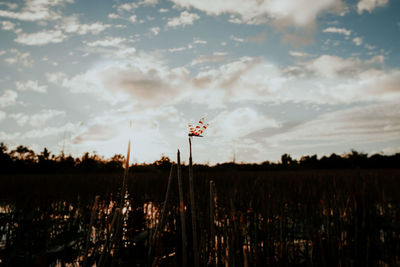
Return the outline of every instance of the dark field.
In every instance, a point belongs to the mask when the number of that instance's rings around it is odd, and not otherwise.
[[[228,171],[199,171],[195,169],[195,193],[197,201],[198,250],[200,266],[400,266],[400,170],[331,170],[266,171],[252,172],[232,169]],[[112,222],[121,198],[119,194],[123,174],[18,174],[1,175],[0,184],[0,265],[5,266],[79,266],[93,266],[182,266],[182,238],[177,177],[174,171],[165,219],[155,243],[151,241],[159,219],[166,192],[169,172],[165,171],[133,173],[129,175],[125,205],[121,223]],[[193,266],[192,236],[188,178],[185,168],[182,174],[186,209],[187,266]],[[210,179],[215,183],[215,197],[210,197]],[[98,205],[93,205],[98,195]],[[211,215],[214,208],[215,219]]]

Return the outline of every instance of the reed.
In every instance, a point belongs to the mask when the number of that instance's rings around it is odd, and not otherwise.
[[[197,227],[196,200],[195,196],[194,187],[193,166],[192,161],[192,153],[191,136],[189,136],[189,147],[190,151],[189,160],[189,179],[190,199],[191,207],[192,237],[193,248],[194,264],[195,267],[199,267],[199,255],[198,246]]]
[[[167,188],[165,198],[162,209],[159,221],[154,232],[151,242],[149,245],[149,250],[148,255],[149,259],[151,259],[152,253],[152,248],[155,244],[159,236],[159,234],[164,225],[164,222],[166,215],[168,205],[170,196],[170,192],[173,175],[174,165],[171,165]],[[157,260],[157,256],[156,254],[152,262],[151,266],[156,266]],[[151,261],[152,260],[149,260],[149,266]]]
[[[261,172],[205,170],[196,171],[195,187],[200,241],[199,246],[200,266],[221,266],[330,266],[396,266],[400,264],[400,226],[399,221],[400,196],[397,191],[400,186],[400,170],[291,171]],[[56,265],[82,265],[84,260],[83,254],[87,246],[87,227],[93,218],[93,234],[87,257],[86,266],[104,266],[112,264],[146,266],[149,247],[147,241],[153,237],[147,234],[157,219],[163,232],[157,235],[157,266],[182,266],[183,259],[191,254],[191,244],[187,245],[186,234],[182,230],[181,212],[185,213],[181,168],[186,168],[179,163],[180,182],[172,178],[166,213],[164,213],[168,175],[167,171],[135,173],[134,179],[128,180],[126,201],[130,203],[123,227],[123,238],[118,251],[110,245],[115,232],[120,200],[121,175],[116,174],[36,175],[14,175],[0,179],[2,194],[0,202],[0,258],[4,266]],[[93,199],[99,194],[96,216],[92,216],[94,208]],[[177,193],[181,182],[181,198]]]
[[[177,176],[178,180],[179,196],[179,208],[181,227],[181,235],[182,241],[181,245],[182,249],[182,266],[185,267],[187,266],[187,252],[186,247],[187,247],[186,226],[185,213],[183,191],[182,177],[181,170],[180,152],[178,149],[177,154]]]
[[[95,198],[90,219],[89,227],[88,227],[86,239],[86,245],[84,253],[84,259],[83,266],[86,267],[87,263],[87,258],[90,245],[90,238],[92,230],[92,227],[94,222],[95,216],[97,212],[98,201],[100,196],[97,195]]]
[[[209,194],[209,202],[210,208],[209,206],[210,214],[210,249],[209,247],[210,252],[209,252],[211,259],[212,265],[216,266],[217,262],[216,263],[217,256],[216,258],[215,237],[216,237],[215,230],[215,186],[214,181],[210,180],[209,185],[210,185]]]

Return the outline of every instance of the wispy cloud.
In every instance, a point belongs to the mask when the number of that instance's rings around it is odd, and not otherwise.
[[[12,22],[8,21],[1,21],[0,23],[2,30],[9,31],[14,31],[15,29],[16,24]]]
[[[286,131],[283,131],[275,136],[270,136],[267,141],[282,143],[289,141],[294,142],[296,141],[301,144],[308,140],[311,141],[319,140],[320,144],[328,145],[332,143],[339,144],[344,144],[350,142],[356,143],[383,142],[397,139],[400,133],[400,109],[394,102],[383,104],[377,104],[361,107],[348,108],[343,110],[326,113],[321,115],[315,119],[301,124]]]
[[[65,112],[63,111],[51,109],[45,109],[35,114],[17,113],[13,113],[9,115],[9,117],[15,119],[16,123],[20,126],[25,126],[28,122],[30,126],[37,127],[41,127],[45,125],[48,121],[57,117],[64,116]]]
[[[111,25],[102,23],[103,22],[85,23],[81,23],[77,15],[75,15],[64,18],[61,23],[56,26],[57,29],[67,34],[72,34],[85,35],[89,33],[93,34],[95,35],[100,33],[110,27],[111,27]]]
[[[209,130],[209,135],[216,137],[221,138],[221,140],[231,140],[237,138],[243,138],[250,134],[263,129],[268,128],[275,128],[279,127],[280,123],[273,118],[267,115],[261,114],[255,110],[249,107],[243,108],[238,108],[234,110],[227,111],[223,111],[214,118],[211,123],[213,126]]]
[[[50,120],[57,117],[65,115],[65,113],[64,111],[49,109],[45,109],[47,110],[42,110],[40,113],[36,114],[30,116],[30,124],[35,127],[40,127],[44,125]]]
[[[305,57],[309,56],[308,54],[303,52],[295,51],[290,50],[289,53],[291,56],[296,57]]]
[[[159,34],[160,32],[160,27],[152,27],[150,30],[151,33],[155,36]]]
[[[4,17],[14,19],[25,21],[37,21],[52,20],[56,20],[61,18],[61,12],[59,11],[59,7],[63,7],[66,4],[74,2],[74,0],[59,0],[55,1],[49,0],[27,0],[24,5],[20,11],[0,10],[0,17]],[[8,5],[9,8],[16,9],[17,7],[12,5]]]
[[[117,37],[107,37],[104,39],[91,42],[85,42],[86,45],[90,47],[120,47],[122,43],[123,43],[127,40],[125,38]]]
[[[183,51],[187,49],[187,47],[183,46],[181,47],[171,48],[167,50],[172,53],[177,52]]]
[[[362,45],[363,41],[364,40],[360,37],[354,37],[356,38],[352,38],[354,39],[352,40],[354,44],[356,44],[358,46]]]
[[[67,37],[62,31],[58,30],[50,30],[48,31],[44,31],[33,33],[19,33],[17,37],[14,41],[21,44],[35,46],[35,45],[39,46],[44,45],[51,43],[60,43],[64,41]]]
[[[8,51],[10,55],[10,56],[4,59],[4,61],[8,63],[13,65],[13,64],[25,67],[32,67],[34,62],[29,52],[22,52],[18,50],[13,48]]]
[[[311,0],[299,1],[294,2],[289,0],[282,0],[262,1],[250,0],[245,2],[237,0],[233,1],[213,0],[198,1],[194,0],[172,0],[177,6],[185,8],[193,7],[203,11],[210,15],[220,15],[226,13],[234,15],[238,15],[236,22],[246,22],[250,24],[265,23],[265,16],[278,21],[282,24],[290,24],[303,27],[314,23],[317,16],[321,13],[330,11],[339,12],[343,7],[343,3],[339,0],[325,0],[316,2]],[[305,5],[309,8],[304,8]]]
[[[246,41],[244,38],[236,37],[238,36],[231,35],[230,38],[231,39],[237,42],[242,43]]]
[[[369,12],[370,14],[375,8],[379,7],[382,7],[388,4],[389,1],[387,0],[360,0],[357,4],[357,11],[360,15],[361,14],[365,11]]]
[[[6,118],[7,116],[7,114],[3,111],[0,110],[0,122]]]
[[[30,130],[22,134],[22,137],[28,139],[37,139],[51,136],[55,136],[66,133],[67,132],[73,133],[78,131],[79,127],[79,123],[70,123],[70,122],[66,124],[65,125],[56,127],[57,126],[45,127],[43,128]]]
[[[182,12],[181,12],[179,17],[177,17],[169,18],[167,24],[168,27],[176,27],[181,26],[183,27],[187,25],[192,25],[194,21],[200,19],[200,17],[198,14],[194,13],[189,13],[188,11],[184,11]]]
[[[350,36],[351,32],[352,31],[344,28],[328,27],[330,28],[326,28],[322,31],[325,33],[335,33],[342,34],[348,36]]]
[[[15,83],[17,90],[22,91],[34,91],[40,93],[46,93],[47,91],[47,85],[39,85],[38,81],[29,80],[25,82],[22,82],[18,81]]]
[[[5,6],[9,9],[16,9],[18,8],[18,4],[14,3],[4,2],[0,2],[0,6]]]
[[[12,106],[16,104],[16,101],[18,96],[17,92],[16,92],[12,90],[5,90],[3,94],[1,95],[0,96],[0,107],[4,108],[5,107]]]
[[[214,52],[213,54],[208,56],[206,55],[201,55],[196,58],[191,62],[191,66],[194,66],[200,64],[214,62],[220,62],[224,61],[227,57],[227,53],[225,52]]]

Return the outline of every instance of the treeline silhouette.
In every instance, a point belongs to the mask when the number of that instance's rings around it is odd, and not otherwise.
[[[125,159],[123,155],[117,154],[110,158],[106,159],[98,155],[94,151],[91,155],[88,151],[80,157],[73,157],[62,152],[58,155],[54,155],[46,148],[39,154],[25,146],[21,145],[10,151],[4,143],[0,143],[0,173],[14,173],[35,172],[39,173],[58,172],[117,172],[122,170]],[[298,160],[294,159],[288,154],[282,154],[280,162],[275,162],[265,161],[259,164],[255,163],[237,163],[233,162],[217,164],[212,166],[201,164],[195,164],[197,171],[213,169],[218,170],[230,169],[245,170],[281,170],[312,169],[345,169],[360,168],[364,169],[397,168],[400,166],[400,153],[389,155],[375,154],[370,156],[367,154],[351,150],[351,152],[341,155],[333,154],[319,158],[315,155],[309,156],[303,156]],[[172,163],[171,159],[163,155],[160,159],[150,164],[133,164],[130,168],[136,172],[144,171],[165,170],[169,169]]]

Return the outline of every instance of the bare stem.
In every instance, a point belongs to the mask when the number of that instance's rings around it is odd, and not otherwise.
[[[182,239],[182,266],[185,267],[187,266],[187,253],[186,249],[187,243],[186,232],[185,213],[184,206],[183,189],[181,173],[180,155],[180,151],[178,149],[177,156],[177,165],[178,163],[177,170],[178,181],[179,195],[180,203],[179,207],[181,223]]]

